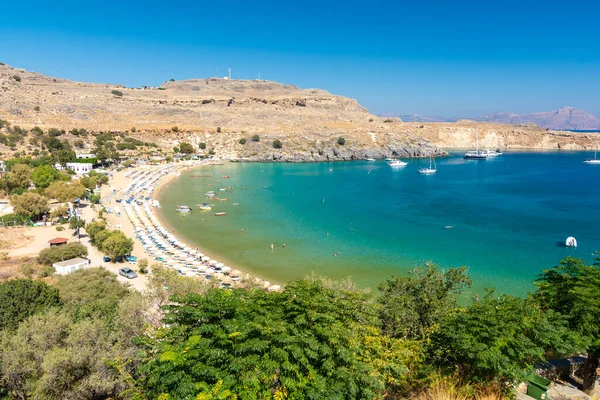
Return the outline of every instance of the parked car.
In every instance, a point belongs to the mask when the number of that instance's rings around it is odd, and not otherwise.
[[[103,259],[104,262],[110,262],[111,260],[111,258],[107,256],[104,256]]]
[[[125,258],[125,260],[130,263],[133,264],[137,263],[137,258],[135,256],[127,255],[123,257]]]
[[[129,279],[133,279],[137,277],[137,273],[131,269],[129,268],[122,268],[119,270],[119,274]]]

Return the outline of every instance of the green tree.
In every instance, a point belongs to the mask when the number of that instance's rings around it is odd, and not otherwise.
[[[206,143],[202,142],[200,142],[199,145],[199,149],[204,150],[208,147],[207,146]]]
[[[282,148],[282,143],[279,139],[275,139],[272,144],[273,148],[280,149]]]
[[[48,199],[45,197],[33,192],[26,192],[22,194],[11,198],[11,203],[14,207],[15,213],[28,215],[32,217],[37,219],[43,214],[47,212],[49,208]]]
[[[46,194],[51,198],[56,199],[60,202],[71,202],[78,198],[82,198],[85,193],[85,187],[79,182],[72,182],[56,181],[51,184],[46,190]]]
[[[70,229],[74,229],[81,228],[85,226],[85,221],[80,218],[75,217],[71,217],[69,221],[69,227]]]
[[[408,372],[404,360],[413,352],[402,346],[402,342],[382,336],[377,326],[377,318],[369,295],[359,292],[326,288],[321,281],[292,281],[283,293],[266,293],[261,290],[211,290],[204,296],[194,294],[173,299],[178,303],[168,306],[160,339],[150,342],[149,357],[141,371],[140,382],[148,398],[168,398],[177,399],[192,398],[218,385],[241,398],[382,398],[387,383]],[[384,358],[384,348],[390,351]]]
[[[345,139],[343,137],[339,137],[337,140],[337,144],[342,146],[345,145]]]
[[[381,305],[380,312],[384,332],[391,337],[422,340],[426,338],[431,332],[432,328],[438,324],[440,320],[457,306],[457,295],[461,293],[471,285],[471,281],[467,275],[465,266],[455,269],[440,270],[437,265],[427,264],[425,268],[417,268],[411,271],[409,276],[392,277],[381,283],[379,287],[380,293],[379,301]]]
[[[121,257],[131,253],[133,250],[134,244],[133,240],[125,236],[124,232],[117,230],[111,232],[110,236],[103,240],[101,246],[101,250],[110,256],[114,261],[117,257]]]
[[[491,290],[482,299],[465,308],[457,309],[442,320],[439,328],[431,337],[430,350],[434,364],[442,368],[457,369],[460,376],[468,380],[488,384],[494,382],[501,388],[506,389],[517,383],[532,371],[532,364],[546,359],[545,354],[562,355],[573,352],[573,336],[569,331],[563,317],[553,311],[542,310],[534,301],[510,296],[497,296]]]
[[[570,328],[577,334],[588,354],[583,373],[584,377],[583,390],[589,393],[593,391],[596,378],[596,372],[600,362],[600,269],[598,265],[588,266],[582,260],[571,257],[566,257],[556,266],[540,274],[535,282],[537,290],[534,296],[544,310],[553,310],[560,313],[566,317]]]
[[[38,255],[37,261],[41,264],[47,265],[51,265],[57,262],[63,261],[79,257],[87,257],[88,253],[88,250],[86,246],[80,243],[75,242],[43,249]]]
[[[29,166],[24,164],[15,164],[11,169],[10,173],[6,176],[6,182],[10,191],[17,189],[21,189],[25,190],[28,189],[31,183],[32,173],[33,169]]]
[[[260,136],[258,134],[254,134],[256,135],[253,135],[251,139],[252,139],[253,142],[259,142],[260,140]]]
[[[58,171],[54,168],[48,165],[43,165],[34,168],[32,174],[32,181],[37,188],[45,189],[53,182],[58,178]]]
[[[49,286],[44,281],[35,281],[28,279],[15,279],[0,283],[0,310],[0,330],[15,330],[20,323],[32,315],[59,305],[60,303],[57,289]]]
[[[179,146],[180,152],[181,152],[185,154],[190,154],[194,152],[194,147],[190,144],[185,142],[181,142]]]
[[[246,144],[247,140],[245,138],[241,138],[240,140],[239,138],[239,144],[244,145]]]

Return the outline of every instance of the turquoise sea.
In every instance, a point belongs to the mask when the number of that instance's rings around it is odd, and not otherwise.
[[[600,249],[600,165],[586,165],[581,162],[594,154],[580,152],[512,152],[491,160],[462,160],[462,153],[437,160],[438,173],[430,176],[419,175],[418,168],[428,165],[429,160],[408,160],[407,167],[392,169],[383,161],[364,161],[300,164],[253,164],[231,163],[220,166],[205,166],[184,173],[161,192],[161,216],[181,236],[212,256],[273,282],[282,283],[314,272],[335,279],[351,276],[360,286],[376,288],[379,282],[394,274],[404,274],[429,260],[443,267],[467,266],[474,283],[473,292],[481,292],[484,287],[494,287],[502,293],[522,295],[533,287],[531,282],[541,270],[555,265],[563,256],[576,256],[591,262],[593,252]],[[210,190],[229,201],[215,201],[213,211],[201,211],[194,205],[208,201],[204,194]],[[195,209],[185,217],[174,211],[181,203]],[[575,249],[562,246],[568,236],[576,237],[580,246]],[[216,217],[213,212],[227,212],[226,216]]]

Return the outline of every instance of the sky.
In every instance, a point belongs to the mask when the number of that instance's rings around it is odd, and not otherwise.
[[[226,76],[229,67],[234,79],[265,79],[296,85],[302,88],[321,88],[335,94],[352,97],[375,114],[418,114],[453,118],[485,115],[496,112],[522,113],[553,110],[563,106],[577,107],[600,116],[600,31],[597,26],[600,2],[575,0],[569,2],[520,0],[447,1],[443,0],[385,1],[259,1],[165,1],[89,0],[64,1],[30,0],[26,2],[4,2],[0,22],[0,62],[48,75],[80,81],[118,83],[133,87],[144,85],[157,86],[166,80]]]

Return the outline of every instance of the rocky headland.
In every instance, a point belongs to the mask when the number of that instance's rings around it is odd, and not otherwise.
[[[346,160],[372,158],[441,156],[446,154],[442,148],[472,148],[475,143],[475,130],[479,130],[480,146],[489,148],[578,149],[590,148],[600,145],[600,135],[550,131],[534,125],[511,125],[467,121],[431,123],[404,122],[398,118],[384,118],[373,115],[355,100],[331,94],[321,89],[301,89],[295,86],[260,80],[233,80],[214,78],[164,82],[160,87],[127,88],[121,85],[86,83],[51,77],[0,64],[0,118],[25,128],[85,129],[90,132],[125,132],[138,139],[152,142],[169,151],[184,140],[197,147],[201,143],[220,158],[236,160],[293,162]],[[281,141],[281,148],[273,148],[274,140]]]

